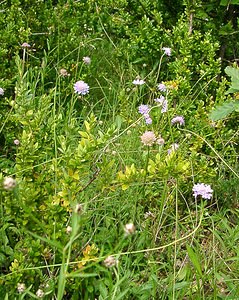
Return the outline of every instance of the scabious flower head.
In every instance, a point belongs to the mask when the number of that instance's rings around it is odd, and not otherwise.
[[[23,48],[30,48],[31,47],[30,44],[29,44],[25,42],[20,46]]]
[[[104,265],[108,268],[116,266],[118,264],[118,260],[113,256],[108,256],[104,261]]]
[[[165,47],[163,47],[162,50],[164,51],[165,55],[170,56],[171,56],[171,48]]]
[[[146,124],[148,125],[152,124],[152,120],[150,116],[146,116],[148,117],[145,116],[145,120]]]
[[[0,88],[0,95],[3,96],[4,94],[4,89],[2,88]]]
[[[134,85],[142,85],[146,82],[144,80],[137,78],[132,82]]]
[[[175,124],[184,125],[185,123],[184,117],[182,116],[178,116],[174,117],[171,121],[171,124],[174,125]]]
[[[17,285],[17,289],[19,293],[23,293],[25,291],[26,287],[24,283],[18,283]]]
[[[141,104],[138,109],[139,113],[143,115],[145,115],[149,113],[150,109],[151,108],[147,105]]]
[[[194,184],[192,191],[193,189],[193,196],[195,197],[200,196],[205,199],[211,199],[213,191],[211,188],[211,186],[203,183],[197,183],[199,184]]]
[[[165,84],[164,83],[160,83],[159,85],[158,83],[158,90],[162,92],[166,92],[167,90],[167,88]]]
[[[165,141],[162,137],[158,137],[156,141],[157,144],[161,146],[164,145]]]
[[[88,65],[91,63],[91,58],[87,56],[86,57],[82,57],[84,58],[82,59],[85,64]]]
[[[176,151],[179,147],[180,146],[176,143],[173,143],[170,148],[169,150],[168,148],[168,155],[172,154],[171,153]]]
[[[156,137],[154,133],[155,132],[149,131],[147,131],[143,133],[141,137],[141,141],[144,145],[148,146],[152,146],[155,142],[156,141]]]
[[[126,235],[130,235],[134,233],[136,229],[134,224],[132,223],[127,224],[125,225],[124,230],[126,234]]]
[[[74,89],[76,94],[77,93],[80,95],[85,95],[89,93],[89,85],[83,81],[78,81],[74,84]]]
[[[13,190],[16,186],[17,182],[16,184],[16,180],[11,177],[6,177],[3,182],[3,186],[5,190],[9,191]]]
[[[67,71],[66,69],[62,68],[62,70],[61,68],[59,72],[60,76],[65,77],[70,76],[70,75]]]
[[[160,98],[157,98],[153,100],[158,103],[162,106],[161,113],[163,113],[167,112],[168,108],[168,102],[165,98],[165,97],[161,95]]]

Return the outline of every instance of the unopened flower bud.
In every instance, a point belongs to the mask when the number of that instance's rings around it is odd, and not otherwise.
[[[130,235],[134,233],[135,231],[135,227],[133,223],[128,223],[130,224],[126,224],[124,228],[125,233],[128,235]]]

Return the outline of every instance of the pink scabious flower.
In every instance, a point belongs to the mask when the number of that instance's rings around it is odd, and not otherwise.
[[[85,95],[89,93],[89,85],[83,81],[77,81],[74,85],[75,94],[76,93],[80,95]]]
[[[145,115],[149,113],[150,109],[151,108],[147,105],[141,104],[138,109],[139,113],[143,115]]]
[[[171,124],[174,125],[174,124],[185,125],[185,121],[183,116],[178,116],[174,117],[171,121]]]
[[[193,189],[193,196],[195,197],[200,196],[205,199],[211,199],[213,191],[211,188],[211,186],[203,183],[197,183],[199,184],[194,184],[192,191]]]
[[[29,44],[25,42],[20,46],[23,48],[30,48],[31,47],[30,44]]]
[[[134,85],[142,85],[146,82],[144,80],[137,78],[132,82]]]
[[[155,143],[156,139],[156,137],[154,133],[155,132],[149,131],[147,131],[143,133],[141,137],[141,142],[146,146],[151,146]]]
[[[167,112],[168,108],[168,102],[165,98],[165,97],[161,95],[160,98],[157,98],[153,100],[158,103],[162,106],[161,113],[163,113]]]
[[[165,55],[170,56],[171,56],[171,48],[165,47],[163,47],[162,50],[163,50]]]
[[[169,150],[168,148],[168,155],[169,155],[174,152],[179,148],[179,145],[177,143],[173,143],[170,148]]]
[[[82,57],[84,58],[82,59],[84,63],[84,64],[89,65],[91,62],[91,58],[87,56],[86,57]]]
[[[0,88],[0,95],[3,96],[4,94],[4,89],[2,88]]]
[[[158,90],[162,92],[166,92],[167,90],[167,88],[165,84],[161,83],[159,84],[158,85]]]
[[[17,147],[20,143],[21,142],[17,139],[16,138],[13,142]]]
[[[152,124],[152,120],[150,116],[149,115],[145,115],[145,121],[147,125],[148,125]]]

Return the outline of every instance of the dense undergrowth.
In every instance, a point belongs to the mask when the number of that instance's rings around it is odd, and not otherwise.
[[[7,299],[181,299],[235,299],[239,298],[238,273],[238,198],[239,190],[237,93],[227,93],[230,81],[223,71],[228,64],[236,71],[237,53],[237,16],[234,10],[238,1],[228,4],[223,1],[173,1],[169,10],[169,1],[91,1],[2,1],[0,17],[2,42],[0,46],[1,59],[0,97],[0,179],[2,183],[0,191],[1,206],[0,249],[0,299]],[[210,114],[217,105],[223,106],[227,101],[236,107],[211,119]],[[232,88],[238,79],[236,74],[232,79]]]

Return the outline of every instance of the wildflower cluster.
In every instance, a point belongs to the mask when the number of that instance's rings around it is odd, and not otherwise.
[[[145,119],[146,124],[152,124],[152,120],[149,114],[150,110],[150,107],[147,105],[141,104],[143,105],[140,105],[138,109],[139,113],[143,115]]]
[[[174,124],[185,125],[185,121],[183,116],[178,116],[174,117],[171,121],[171,124],[174,125]]]
[[[135,85],[139,85],[139,86],[144,84],[145,82],[145,81],[139,78],[136,78],[132,83]]]
[[[198,183],[193,186],[193,195],[195,198],[199,196],[200,196],[205,199],[211,199],[213,191],[211,188],[211,186],[203,183]]]
[[[160,105],[162,107],[161,112],[162,113],[163,113],[167,112],[168,108],[168,102],[162,94],[159,98],[154,99],[154,101]]]
[[[83,81],[77,81],[74,85],[75,94],[76,93],[80,95],[85,95],[89,93],[89,85]]]
[[[145,131],[141,136],[141,142],[146,146],[151,146],[156,143],[159,145],[163,145],[164,144],[164,140],[159,134],[158,138],[153,131]]]

